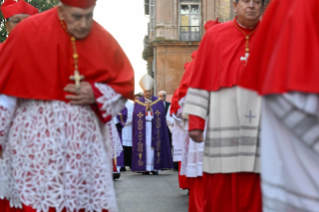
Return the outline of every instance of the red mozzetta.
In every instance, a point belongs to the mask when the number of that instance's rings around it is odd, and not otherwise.
[[[68,83],[75,83],[69,79],[74,73],[74,68],[73,51],[70,36],[62,27],[58,18],[57,9],[53,9],[31,17],[25,20],[15,27],[5,43],[2,47],[0,54],[0,64],[1,68],[0,77],[0,93],[8,95],[22,98],[46,100],[57,100],[66,101],[63,89]],[[98,23],[94,22],[90,34],[85,39],[76,41],[77,52],[79,56],[78,61],[79,70],[80,74],[85,76],[85,81],[105,83],[112,87],[115,91],[121,94],[126,98],[133,99],[134,81],[134,73],[131,65],[124,52],[114,38],[103,28]],[[49,25],[45,25],[40,23],[54,23]],[[20,61],[18,64],[14,61]]]
[[[278,94],[290,91],[297,91],[315,93],[319,93],[318,81],[319,77],[319,18],[318,11],[312,8],[319,8],[319,1],[309,1],[283,0],[271,2],[260,26],[255,35],[255,39],[252,43],[251,55],[245,71],[241,77],[240,86],[255,90],[262,94]]]
[[[245,61],[241,61],[241,57],[245,56],[245,46],[246,40],[244,35],[235,27],[237,27],[249,35],[256,28],[250,29],[244,28],[238,25],[236,19],[234,21],[218,24],[210,28],[205,34],[198,50],[191,78],[192,79],[189,83],[189,87],[209,91],[216,91],[223,87],[231,87],[237,85],[239,72],[244,69]],[[253,40],[254,34],[251,37]]]

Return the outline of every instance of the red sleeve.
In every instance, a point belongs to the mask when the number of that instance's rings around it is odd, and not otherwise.
[[[110,121],[113,118],[110,116],[104,117],[103,118],[102,113],[100,109],[103,105],[97,102],[96,103],[91,105],[90,104],[91,108],[97,116],[104,124]],[[96,99],[97,99],[102,96],[104,95],[100,92],[100,90],[94,86],[94,83],[91,83],[91,85],[95,98]]]
[[[197,116],[193,115],[189,115],[189,131],[194,130],[200,130],[204,131],[205,127],[205,120]]]

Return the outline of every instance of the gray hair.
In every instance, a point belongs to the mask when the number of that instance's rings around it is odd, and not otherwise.
[[[162,93],[165,95],[163,96],[167,96],[167,95],[166,91],[162,90],[163,91],[160,91],[159,90],[158,95]]]

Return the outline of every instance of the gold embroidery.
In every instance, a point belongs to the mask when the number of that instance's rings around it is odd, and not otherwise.
[[[120,118],[120,121],[124,127],[126,125],[123,120],[123,116],[120,112],[119,114]]]
[[[141,111],[137,116],[141,119],[144,115]]]
[[[161,112],[158,111],[158,109],[155,113],[156,117],[156,129],[157,127],[156,136],[156,149],[158,158],[157,158],[156,162],[158,165],[161,161],[160,155],[161,147],[161,134],[160,130],[161,126],[161,120],[159,116],[160,116]]]
[[[142,116],[143,118],[144,114],[141,112],[137,115],[139,118],[139,119],[137,123],[138,123],[138,131],[139,129],[138,139],[139,141],[137,145],[138,145],[138,149],[137,150],[139,154],[138,153],[139,157],[138,164],[139,166],[143,166],[144,165],[144,161],[142,159],[143,148],[144,146],[142,142],[143,140],[143,135],[142,130],[144,129],[143,124]]]
[[[143,121],[141,119],[137,122],[138,124],[138,130],[140,130],[140,132],[143,128]]]
[[[143,166],[144,162],[142,160],[142,155],[143,154],[139,153],[139,158],[140,158],[138,162],[139,165],[142,166]]]
[[[136,100],[136,104],[137,102],[138,104],[146,107],[147,105],[147,104],[142,102],[138,100]],[[161,99],[157,99],[156,101],[150,103],[151,106],[154,105],[160,101],[161,101]]]

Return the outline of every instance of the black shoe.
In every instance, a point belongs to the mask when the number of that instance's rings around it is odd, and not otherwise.
[[[154,175],[158,175],[158,171],[152,171],[153,176]]]
[[[143,175],[150,175],[150,173],[148,172],[143,172]]]
[[[126,171],[126,168],[125,167],[121,167],[120,171]]]

